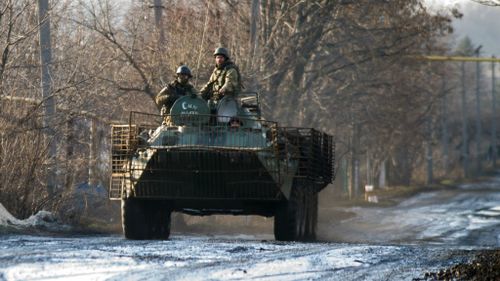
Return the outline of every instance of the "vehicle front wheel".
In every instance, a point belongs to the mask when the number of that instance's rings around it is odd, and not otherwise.
[[[149,220],[149,227],[148,225],[149,233],[149,239],[153,239],[166,240],[169,238],[171,226],[171,210],[168,202],[164,201],[151,201],[146,208],[148,214]]]
[[[122,227],[125,238],[137,240],[156,239],[164,240],[169,239],[171,222],[171,209],[167,201],[142,200],[134,198],[128,198],[126,199],[122,199]]]
[[[305,239],[305,223],[306,219],[305,212],[305,198],[303,190],[298,188],[294,187],[290,196],[290,199],[282,202],[278,206],[275,213],[274,222],[274,229],[275,239],[281,241],[300,241]]]
[[[135,240],[147,239],[148,230],[148,226],[143,206],[143,202],[135,198],[126,198],[121,201],[122,227],[125,238],[130,239],[137,239]]]

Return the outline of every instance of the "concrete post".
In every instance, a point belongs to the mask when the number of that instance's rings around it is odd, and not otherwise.
[[[41,72],[41,83],[43,103],[44,113],[44,128],[49,142],[48,159],[47,180],[46,178],[48,193],[52,195],[56,187],[57,181],[56,177],[57,173],[56,159],[57,153],[57,148],[56,144],[54,123],[55,107],[55,100],[52,94],[51,59],[51,46],[50,23],[48,0],[40,0],[38,1],[40,46]]]
[[[469,177],[468,168],[468,139],[467,125],[468,121],[467,114],[466,89],[465,80],[465,62],[462,62],[461,67],[462,77],[461,81],[462,83],[461,100],[462,108],[462,155],[463,173],[463,177],[468,178]]]
[[[496,125],[497,127],[496,120],[497,116],[496,111],[496,91],[495,62],[492,62],[491,69],[492,67],[492,88],[491,92],[492,96],[492,113],[491,136],[492,158],[492,165],[495,170],[497,167],[496,163],[497,159],[497,132]],[[492,58],[495,59],[494,55]]]
[[[98,184],[97,175],[97,161],[99,150],[99,142],[98,131],[96,121],[97,120],[91,119],[89,121],[90,132],[89,137],[89,177],[88,182],[90,186],[94,187]]]
[[[260,1],[258,0],[252,0],[251,9],[250,30],[250,38],[249,59],[249,69],[253,71],[253,63],[255,55],[255,50],[257,42],[257,25],[259,17],[259,11]]]
[[[433,182],[433,165],[432,144],[432,120],[430,116],[429,116],[426,121],[427,140],[426,141],[426,150],[427,170],[427,175],[426,184],[432,184]]]
[[[386,162],[385,160],[381,162],[380,167],[379,175],[378,186],[380,188],[385,188],[386,186]]]
[[[446,90],[446,77],[443,77],[442,82],[442,103],[441,107],[442,109],[441,120],[442,140],[441,138],[443,153],[443,168],[445,172],[445,176],[449,174],[449,142],[448,121],[448,117],[447,119],[448,113],[447,102],[448,102]]]
[[[480,80],[480,65],[478,61],[476,61],[476,85],[475,89],[476,109],[475,123],[476,131],[476,135],[475,139],[476,145],[475,144],[476,156],[476,175],[479,176],[482,174],[481,157],[482,130],[481,117],[482,116],[481,111],[481,105],[480,101],[481,97]],[[479,55],[479,52],[476,54]]]
[[[154,5],[155,25],[158,36],[158,42],[156,59],[158,60],[158,78],[160,82],[164,83],[164,73],[165,71],[163,65],[162,54],[163,54],[162,50],[164,50],[166,42],[165,38],[164,31],[162,24],[163,16],[163,11],[164,7],[162,1],[163,0],[154,0]]]

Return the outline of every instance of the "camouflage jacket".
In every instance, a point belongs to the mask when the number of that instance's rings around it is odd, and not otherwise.
[[[231,61],[229,61],[219,67],[216,67],[213,71],[208,82],[200,91],[202,94],[203,98],[208,99],[212,97],[219,99],[226,95],[236,97],[241,91],[242,87],[241,78],[238,67]]]
[[[174,80],[161,90],[156,96],[155,101],[160,109],[164,104],[166,106],[168,111],[169,111],[174,102],[180,97],[186,95],[195,95],[197,94],[195,89],[190,83],[182,84],[176,80]]]

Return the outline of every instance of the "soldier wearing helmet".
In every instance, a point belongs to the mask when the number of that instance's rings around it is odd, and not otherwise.
[[[233,63],[230,58],[229,51],[225,48],[220,47],[215,50],[214,55],[215,62],[216,64],[214,69],[207,84],[204,85],[200,91],[204,99],[208,100],[210,99],[215,100],[219,100],[226,95],[236,97],[240,93],[242,88],[241,77],[239,70],[236,64]]]
[[[171,82],[158,93],[155,100],[158,106],[161,108],[165,107],[166,115],[169,112],[171,107],[178,98],[182,96],[187,95],[196,96],[197,94],[195,89],[189,81],[192,76],[191,71],[186,65],[182,65],[177,68],[176,75],[176,79]]]

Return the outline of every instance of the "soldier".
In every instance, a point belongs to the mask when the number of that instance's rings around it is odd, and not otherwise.
[[[200,90],[203,98],[207,100],[211,99],[214,100],[219,100],[225,96],[229,96],[236,97],[241,92],[242,86],[239,69],[230,59],[228,49],[220,47],[215,50],[214,55],[216,65],[207,84]]]
[[[182,65],[177,68],[176,74],[177,76],[175,80],[171,82],[158,93],[155,100],[158,106],[164,111],[163,114],[168,114],[172,106],[177,99],[185,95],[189,95],[196,96],[196,90],[189,81],[192,76],[191,71],[186,65]]]

